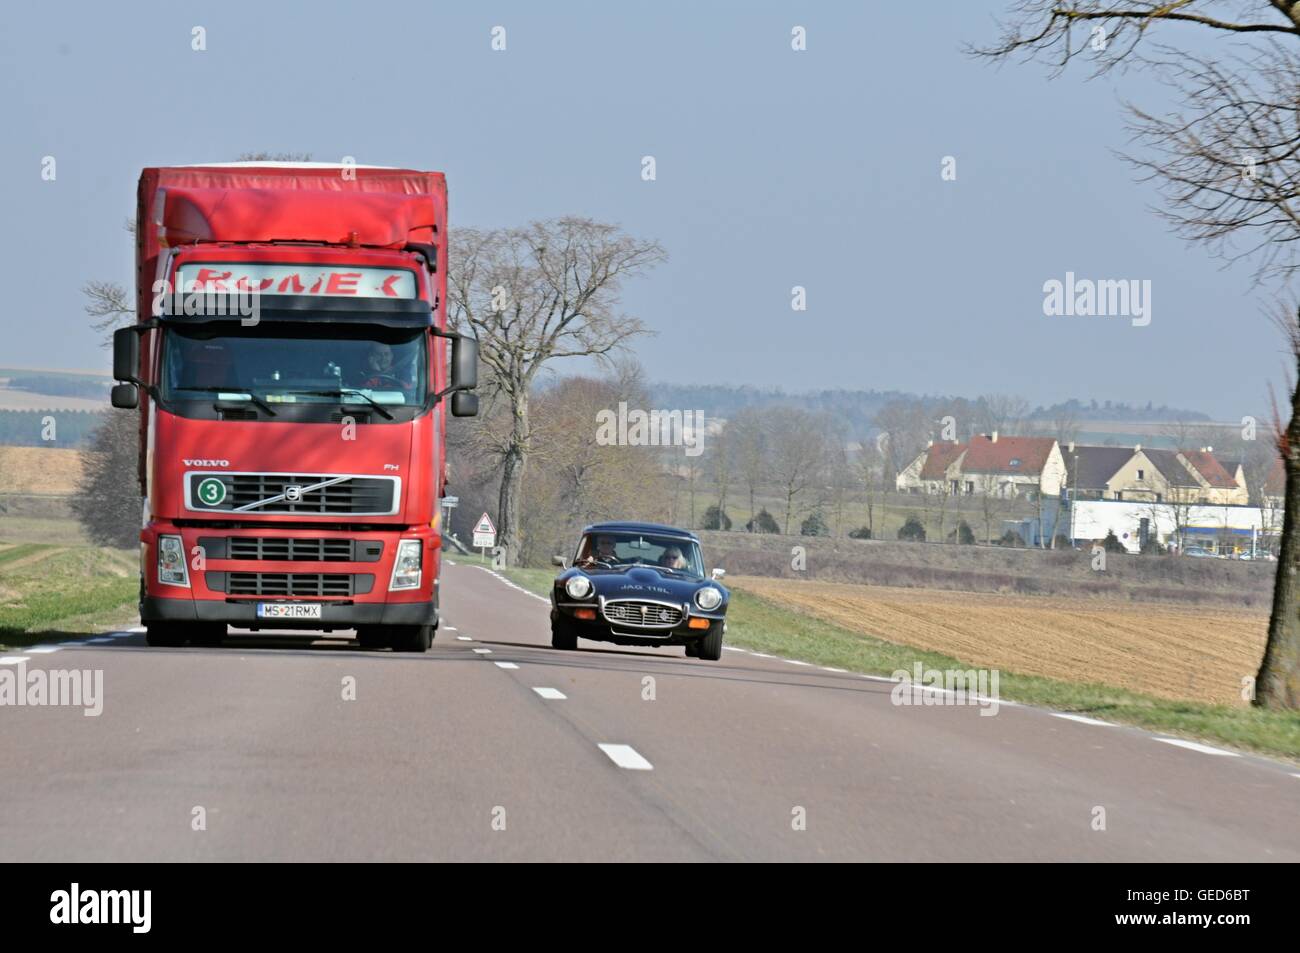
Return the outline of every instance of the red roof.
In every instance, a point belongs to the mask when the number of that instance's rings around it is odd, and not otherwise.
[[[920,480],[940,480],[945,479],[948,467],[959,458],[967,449],[965,444],[949,442],[941,442],[930,447],[920,473]]]
[[[1198,473],[1208,482],[1211,487],[1235,489],[1238,485],[1234,477],[1228,473],[1210,451],[1184,451],[1183,455]]]
[[[1025,437],[999,436],[996,442],[988,435],[980,435],[971,440],[962,464],[962,472],[1040,475],[1056,442],[1052,437]]]

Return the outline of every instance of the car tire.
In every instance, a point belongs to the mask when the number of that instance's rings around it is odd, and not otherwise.
[[[577,635],[572,626],[562,619],[552,620],[552,648],[560,650],[573,651],[577,649]]]
[[[686,657],[695,658],[699,657],[700,640],[699,639],[686,643],[684,647]]]
[[[146,631],[145,640],[147,645],[151,647],[179,647],[184,645],[186,641],[185,633],[181,626],[175,623],[161,622],[146,623]]]
[[[707,634],[698,641],[698,658],[710,661],[717,661],[721,659],[722,653],[724,626],[724,622],[718,621],[712,623]]]
[[[413,625],[411,626],[398,626],[390,627],[390,643],[394,651],[398,652],[419,653],[425,652],[430,648],[432,640],[432,625]]]

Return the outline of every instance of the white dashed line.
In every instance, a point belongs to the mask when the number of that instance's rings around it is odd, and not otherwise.
[[[442,627],[447,631],[453,632],[458,631],[457,627],[446,625]]]
[[[1233,757],[1241,756],[1236,752],[1215,748],[1190,741],[1180,739],[1161,737],[1156,737],[1154,740],[1206,754]]]
[[[598,747],[620,768],[631,770],[652,770],[653,766],[629,745],[623,744],[599,744]]]
[[[471,637],[465,636],[457,636],[457,641],[473,641]]]
[[[512,588],[530,597],[549,604],[550,600],[546,597],[534,593],[516,584],[497,572],[482,566],[477,567]]]
[[[847,673],[847,670],[841,668],[829,667],[823,666],[821,670],[834,673]]]
[[[457,564],[456,562],[450,559],[445,560],[447,564],[452,566],[456,566]]]
[[[549,700],[565,700],[568,696],[556,689],[548,687],[534,687],[533,691],[537,693],[541,698]]]
[[[744,653],[748,653],[748,650],[746,649],[730,646],[723,646],[723,649],[727,651],[739,652]]]
[[[776,657],[769,654],[767,654],[756,652],[752,653],[757,657],[767,659],[772,659]]]
[[[29,660],[27,656],[5,655],[7,656],[0,656],[0,665],[11,665],[21,663]]]
[[[804,661],[788,659],[784,659],[787,663],[797,665],[811,667],[811,663],[804,662]]]
[[[1115,727],[1110,723],[1080,715],[1058,712],[1049,712],[1052,716],[1083,724],[1096,726]]]
[[[24,650],[25,651],[30,654],[50,654],[59,651],[59,647],[54,645],[40,645],[30,647]]]
[[[476,654],[491,654],[492,650],[484,648],[475,648],[471,650]]]
[[[510,662],[497,661],[494,664],[498,667],[503,669],[514,670],[520,668],[516,663]]]

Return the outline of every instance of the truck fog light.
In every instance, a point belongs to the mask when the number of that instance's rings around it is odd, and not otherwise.
[[[184,546],[180,536],[163,535],[158,537],[158,579],[160,583],[188,588],[190,584],[188,578],[187,569],[184,556]]]
[[[423,546],[420,540],[407,539],[399,542],[389,589],[396,590],[418,588],[421,582]]]

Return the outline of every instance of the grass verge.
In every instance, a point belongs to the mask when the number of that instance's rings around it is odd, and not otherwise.
[[[1000,671],[999,696],[1005,700],[1136,726],[1172,735],[1300,761],[1300,714],[1163,699],[1100,684],[1071,682]],[[783,607],[767,599],[733,588],[728,615],[728,644],[854,672],[890,676],[901,669],[910,672],[918,661],[926,669],[970,669],[970,665],[950,656],[891,643]],[[547,596],[555,571],[543,569],[508,569],[503,574],[517,585]]]
[[[138,592],[138,572],[132,553],[86,546],[68,548],[51,545],[27,544],[5,550],[0,556],[0,647],[16,647],[30,645],[64,635],[93,632],[134,619]]]

